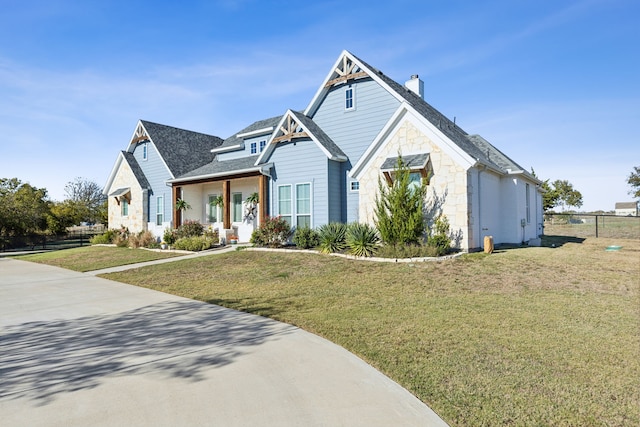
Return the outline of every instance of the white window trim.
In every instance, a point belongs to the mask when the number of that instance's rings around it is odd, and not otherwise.
[[[359,184],[360,184],[359,180],[354,180],[356,179],[352,180],[351,179],[349,186],[350,192],[355,193],[359,193]],[[356,184],[358,185],[358,188],[356,189],[353,188],[353,185]]]
[[[347,84],[344,89],[343,95],[343,104],[344,110],[345,112],[354,111],[356,110],[356,86],[353,84]],[[352,106],[347,108],[346,103],[346,95],[348,90],[351,90],[351,102]]]
[[[242,223],[243,219],[243,214],[244,204],[242,194],[244,193],[240,192],[233,192],[231,195],[230,201],[231,205],[230,213],[231,217],[231,222],[237,224]],[[239,194],[241,203],[240,204],[240,219],[239,221],[235,221],[234,209],[236,205],[234,201],[234,196],[236,195]]]
[[[148,159],[148,142],[147,144],[146,142],[142,144],[142,157],[143,161],[147,161]]]
[[[304,216],[309,215],[310,219],[310,224],[309,228],[313,228],[314,221],[313,220],[313,182],[303,182],[297,183],[295,185],[296,190],[299,185],[309,185],[309,214],[299,214],[297,210],[297,190],[295,196],[295,203],[292,203],[292,210],[296,213],[292,215],[292,223],[295,218],[295,223],[293,226],[297,227],[297,221],[298,217],[304,215]]]
[[[156,215],[155,222],[156,226],[161,226],[164,222],[164,197],[162,194],[161,196],[157,196],[156,201],[156,212],[155,217]],[[158,223],[158,215],[162,215],[162,220],[159,225]]]
[[[123,198],[121,201],[121,217],[126,218],[129,216],[130,203],[125,199],[127,198]],[[126,214],[124,214],[124,208],[125,204],[127,208],[126,210],[127,210]]]
[[[267,142],[266,140],[261,140],[259,143],[259,151],[260,153],[266,148]]]
[[[207,194],[205,205],[205,210],[204,215],[206,219],[206,222],[210,224],[214,224],[220,222],[221,222],[220,207],[218,206],[211,206],[210,202],[212,198],[214,198],[218,197],[218,193],[209,193],[211,194]],[[212,222],[209,221],[209,216],[210,218],[209,212],[214,209],[215,209],[215,211],[216,221]]]
[[[250,154],[257,154],[258,152],[258,142],[254,141],[250,143]]]
[[[277,185],[276,191],[277,193],[277,198],[276,202],[277,206],[278,216],[290,216],[292,224],[295,217],[294,201],[293,186],[292,184],[284,184],[280,185]],[[280,210],[280,193],[279,189],[282,187],[289,187],[290,191],[290,212],[287,214],[283,214]]]

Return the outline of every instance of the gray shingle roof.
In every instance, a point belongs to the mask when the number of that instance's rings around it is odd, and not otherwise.
[[[302,113],[298,112],[292,111],[292,113],[296,119],[308,129],[311,133],[318,141],[322,145],[323,145],[332,156],[333,157],[342,157],[347,158],[346,154],[342,151],[324,131],[310,118]]]
[[[143,189],[151,189],[151,187],[139,164],[135,158],[133,154],[126,151],[122,151],[125,160],[129,165],[136,179],[142,188]]]
[[[243,138],[238,138],[237,135],[247,133],[261,129],[271,127],[275,127],[279,122],[282,117],[282,115],[274,117],[257,121],[229,137],[225,139],[219,147],[221,148],[225,147],[234,146],[239,144],[243,142]]]
[[[405,155],[401,157],[406,167],[413,169],[422,168],[426,165],[429,158],[429,153],[421,153],[423,154]],[[396,167],[398,161],[398,157],[391,157],[386,159],[383,163],[380,168],[381,171],[385,171],[392,170]]]
[[[217,158],[205,165],[177,177],[175,178],[180,179],[221,174],[230,173],[244,170],[258,168],[254,165],[259,155],[252,155],[254,156],[245,157],[223,161],[219,161]]]
[[[223,140],[218,137],[159,124],[147,121],[141,120],[151,139],[173,175],[178,176],[212,161],[214,157],[210,150],[222,144]]]
[[[363,65],[371,70],[393,90],[398,94],[420,114],[429,121],[441,131],[452,141],[473,158],[505,172],[510,171],[522,170],[525,174],[531,175],[515,162],[483,138],[478,135],[469,135],[461,128],[411,90],[400,84],[383,73],[379,70],[356,57]]]

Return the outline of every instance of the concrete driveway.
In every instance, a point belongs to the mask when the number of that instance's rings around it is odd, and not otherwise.
[[[433,426],[446,425],[433,411],[404,389],[341,347],[294,327],[257,316],[66,270],[17,260],[0,259],[0,424],[9,426]]]

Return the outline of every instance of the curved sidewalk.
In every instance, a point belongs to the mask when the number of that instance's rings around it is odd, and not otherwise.
[[[447,426],[434,412],[404,389],[344,349],[298,328],[257,316],[63,269],[11,259],[0,259],[0,415],[3,425],[27,426],[148,426],[210,425],[222,426]]]

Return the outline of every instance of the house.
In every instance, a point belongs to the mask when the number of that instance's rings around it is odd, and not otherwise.
[[[171,200],[184,199],[193,207],[182,213],[173,211],[174,225],[184,219],[191,219],[210,224],[225,233],[237,234],[242,242],[249,240],[252,230],[267,216],[282,216],[294,227],[308,226],[313,228],[331,222],[373,222],[375,201],[379,179],[393,180],[393,167],[400,155],[410,167],[412,180],[428,182],[428,205],[433,215],[444,214],[449,219],[456,246],[465,250],[482,246],[484,237],[491,234],[495,243],[521,243],[542,235],[542,203],[540,181],[479,135],[470,135],[424,100],[423,82],[414,74],[403,86],[347,51],[342,51],[304,111],[287,110],[282,115],[254,122],[210,149],[211,160],[169,177],[162,183],[171,186]],[[110,212],[123,189],[141,186],[139,178],[135,186],[110,178]],[[245,201],[250,194],[258,194],[258,206]],[[221,207],[210,204],[220,196],[224,202]]]
[[[161,236],[166,228],[172,227],[173,207],[173,197],[171,187],[167,185],[167,181],[183,174],[194,168],[212,161],[215,157],[210,150],[222,143],[222,138],[141,120],[139,121],[126,149],[119,153],[103,191],[108,198],[108,220],[109,228],[127,227],[132,233],[150,229],[156,236]]]
[[[639,216],[638,202],[617,202],[615,205],[615,216]]]

